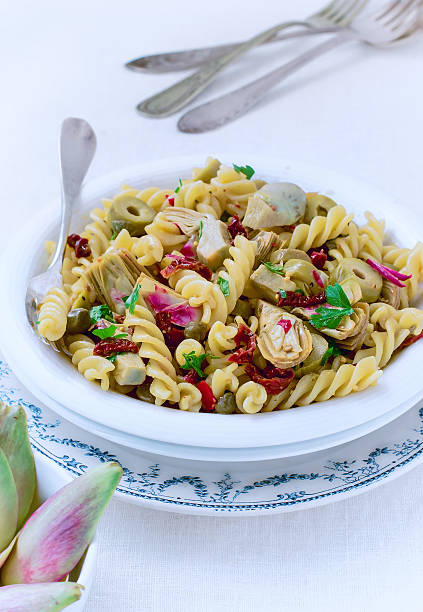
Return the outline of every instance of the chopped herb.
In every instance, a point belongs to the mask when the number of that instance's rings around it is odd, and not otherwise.
[[[331,329],[336,329],[344,317],[354,313],[348,298],[340,285],[338,284],[328,286],[326,289],[326,296],[327,302],[335,308],[326,308],[325,306],[321,306],[316,309],[316,314],[311,315],[310,323],[318,329],[325,327]]]
[[[270,262],[263,262],[263,263],[267,269],[273,273],[283,276],[285,275],[283,266],[282,266],[278,264],[273,264]]]
[[[111,361],[109,362],[115,363],[117,356],[121,354],[122,353],[116,353],[111,355],[105,358]]]
[[[229,284],[228,280],[224,279],[224,278],[219,276],[217,280],[217,284],[218,284],[224,296],[228,296],[230,293]]]
[[[179,177],[179,184],[175,190],[175,194],[176,192],[177,194],[182,186],[182,181]]]
[[[203,222],[204,221],[200,220],[200,225],[198,239],[200,240],[202,236],[203,228]]]
[[[245,175],[247,179],[252,179],[250,178],[254,175],[255,171],[252,167],[248,165],[244,166],[237,166],[236,164],[232,164],[234,169],[237,173],[241,173]]]
[[[36,325],[39,325],[40,323],[40,322],[38,319],[36,322]]]
[[[104,319],[113,323],[114,321],[113,314],[109,307],[105,304],[100,304],[102,305],[92,307],[90,310],[90,315],[91,323],[94,324],[98,322],[99,320]]]
[[[111,237],[111,241],[115,240],[118,234],[119,233],[115,230],[114,230]]]
[[[112,337],[115,339],[127,337],[127,334],[125,333],[114,335],[117,329],[116,325],[109,325],[111,326],[101,329],[96,329],[92,331],[93,334],[97,336],[101,339],[112,338]]]
[[[141,286],[138,282],[130,295],[123,298],[123,302],[124,302],[126,308],[129,310],[130,314],[134,314],[134,309],[139,297],[139,293]]]
[[[329,343],[329,347],[322,357],[320,364],[324,366],[330,357],[334,357],[343,353],[335,343]]]
[[[281,297],[282,298],[286,298],[287,296],[286,291],[281,289],[280,288],[279,293]]]
[[[301,289],[297,289],[293,292],[298,293],[304,296],[305,296],[304,290],[303,292]]]
[[[189,353],[181,353],[185,359],[185,364],[181,365],[181,369],[187,370],[194,369],[201,378],[205,378],[206,376],[201,367],[204,360],[208,355],[206,354],[196,355],[194,350]]]

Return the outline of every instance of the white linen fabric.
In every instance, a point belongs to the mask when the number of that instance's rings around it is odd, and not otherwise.
[[[171,83],[182,75],[143,75],[125,70],[122,63],[142,54],[242,39],[285,19],[307,15],[321,6],[319,0],[282,3],[270,0],[259,5],[252,0],[215,0],[210,4],[189,0],[107,2],[96,0],[61,3],[50,0],[10,2],[1,0],[2,14],[0,44],[2,75],[0,159],[2,163],[2,229],[19,237],[19,222],[59,196],[57,142],[60,123],[68,115],[86,117],[97,131],[99,146],[90,177],[146,160],[183,153],[198,153],[199,163],[215,150],[245,150],[244,158],[233,162],[248,163],[248,152],[257,151],[314,162],[376,183],[421,214],[421,139],[423,131],[421,62],[423,39],[388,52],[357,45],[346,47],[314,64],[277,89],[246,116],[220,130],[194,137],[176,131],[176,117],[152,121],[136,115],[135,103]],[[421,598],[422,544],[423,466],[408,474],[363,495],[329,506],[277,516],[248,518],[196,517],[155,512],[112,501],[100,525],[98,571],[86,612],[258,612],[270,610],[293,612],[393,610],[415,607]],[[239,85],[285,60],[305,43],[291,42],[285,46],[269,45],[231,67],[199,100]]]

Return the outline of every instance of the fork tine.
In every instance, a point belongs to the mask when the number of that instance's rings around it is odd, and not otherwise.
[[[360,11],[362,7],[367,1],[359,0],[345,0],[337,7],[326,17],[334,23],[338,25],[342,25],[346,22],[350,22],[357,12],[361,12]]]
[[[416,0],[410,0],[404,4],[402,3],[395,15],[394,15],[385,23],[393,25],[401,19],[401,23],[413,12],[415,5],[417,7]],[[395,25],[392,26],[395,28]],[[397,24],[400,25],[402,24]]]
[[[319,16],[320,17],[326,17],[337,5],[342,4],[343,0],[332,0],[332,2],[331,2],[322,9],[315,14]]]

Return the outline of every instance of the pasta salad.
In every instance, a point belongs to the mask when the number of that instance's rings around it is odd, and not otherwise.
[[[192,178],[179,180],[176,186],[165,188],[153,186],[140,190],[124,185],[119,193],[90,212],[90,221],[81,233],[68,236],[62,267],[63,286],[51,288],[38,309],[38,331],[44,338],[58,343],[84,378],[99,383],[102,389],[123,393],[137,399],[187,411],[225,414],[266,412],[302,406],[359,391],[375,385],[392,356],[423,336],[423,311],[412,306],[423,280],[423,244],[419,242],[411,249],[385,243],[385,223],[367,212],[367,224],[358,226],[342,205],[319,193],[306,193],[294,183],[260,181],[251,166],[225,165],[210,157],[204,167],[192,169]]]

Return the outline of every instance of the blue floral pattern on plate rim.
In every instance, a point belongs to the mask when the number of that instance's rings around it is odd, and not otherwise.
[[[337,448],[298,458],[301,469],[292,469],[293,460],[268,461],[251,464],[230,464],[223,467],[217,463],[214,472],[204,468],[204,463],[192,461],[180,462],[171,459],[134,452],[92,435],[85,441],[86,432],[59,418],[49,409],[41,405],[16,379],[5,362],[0,360],[0,400],[6,403],[23,405],[27,412],[31,442],[35,450],[71,474],[78,475],[99,462],[120,461],[124,474],[118,489],[121,498],[169,510],[190,511],[196,510],[208,514],[213,513],[283,511],[337,500],[375,485],[423,459],[423,408],[415,407],[394,422],[360,439]],[[104,450],[106,444],[111,450]]]

